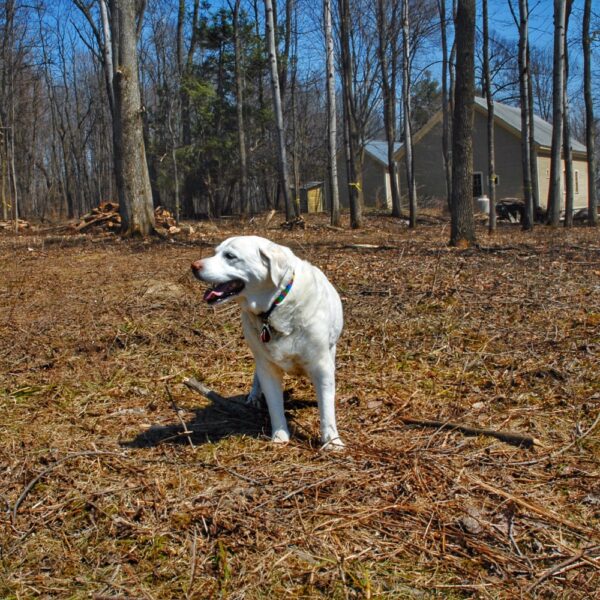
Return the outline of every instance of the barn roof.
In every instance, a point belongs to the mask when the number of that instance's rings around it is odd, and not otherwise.
[[[521,124],[521,108],[494,101],[494,113],[495,117],[506,125],[520,134]],[[537,145],[550,148],[552,144],[552,125],[535,114],[534,119],[534,141]],[[586,148],[583,144],[572,138],[572,147],[574,151],[581,152],[586,152]],[[475,102],[487,115],[487,100],[481,97],[475,97]]]
[[[521,134],[520,108],[495,101],[494,106],[495,121],[508,130],[519,139]],[[534,142],[539,148],[550,149],[552,142],[552,125],[535,114],[534,119]],[[442,121],[442,110],[440,109],[433,116],[423,127],[416,132],[413,138],[413,143],[416,144],[438,124]],[[475,109],[482,114],[487,114],[487,102],[484,98],[475,96]],[[580,155],[588,153],[584,145],[572,137],[572,150]],[[401,143],[396,151],[395,149],[395,159],[400,160],[403,154],[403,146]]]
[[[364,150],[370,154],[373,158],[386,167],[389,165],[388,156],[387,141],[383,140],[370,140],[365,143]],[[402,144],[398,142],[394,142],[394,154],[401,148]]]

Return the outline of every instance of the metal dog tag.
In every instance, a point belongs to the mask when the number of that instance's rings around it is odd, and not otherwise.
[[[271,333],[270,328],[267,322],[264,322],[261,330],[260,337],[261,341],[264,343],[268,343],[271,339]]]

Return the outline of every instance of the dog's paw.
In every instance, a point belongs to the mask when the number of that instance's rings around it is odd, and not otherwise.
[[[271,439],[273,443],[284,444],[289,442],[290,437],[287,431],[283,429],[280,429],[273,432]]]
[[[345,445],[341,439],[337,436],[327,440],[322,440],[321,450],[332,451],[342,451],[345,447]]]

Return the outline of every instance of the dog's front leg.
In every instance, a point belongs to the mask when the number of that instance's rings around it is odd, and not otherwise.
[[[335,350],[332,355],[323,356],[310,371],[310,376],[316,391],[320,415],[321,440],[325,449],[339,449],[345,447],[337,431],[335,412],[335,363],[331,356],[335,356]]]
[[[267,362],[261,361],[256,363],[256,373],[263,393],[266,399],[269,412],[272,430],[272,441],[278,443],[284,443],[289,441],[289,432],[285,418],[283,396],[283,372],[277,366]]]

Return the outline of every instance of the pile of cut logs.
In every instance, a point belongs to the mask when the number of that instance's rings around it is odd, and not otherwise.
[[[78,232],[84,231],[90,228],[99,227],[109,231],[115,231],[120,228],[122,219],[119,210],[119,204],[108,201],[102,203],[88,214],[84,215],[80,221],[74,225],[74,230]],[[171,213],[163,207],[159,206],[154,211],[156,227],[165,229],[171,234],[179,233],[180,229],[176,225],[175,219]]]
[[[12,221],[4,221],[0,220],[0,229],[5,230],[10,230],[15,231],[15,224],[14,220]],[[18,231],[22,231],[30,228],[30,222],[20,219],[18,219],[17,223],[17,227]]]

